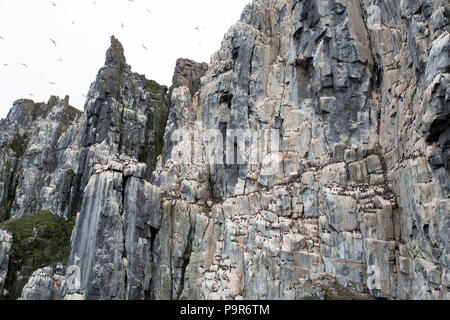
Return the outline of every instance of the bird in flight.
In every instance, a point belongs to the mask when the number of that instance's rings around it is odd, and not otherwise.
[[[149,50],[148,49],[143,43],[142,45],[145,50]]]
[[[124,28],[124,23],[121,23],[122,29]]]
[[[0,35],[0,39],[4,40],[5,39],[1,36]]]
[[[21,63],[20,65],[26,67],[27,68],[28,67],[25,63]]]
[[[55,46],[56,48],[57,45],[55,41],[56,40],[51,39],[50,40]]]
[[[60,62],[64,62],[63,61],[60,57],[59,60]]]
[[[146,9],[148,13],[152,13],[148,8]]]
[[[51,0],[51,4],[55,7],[57,7],[55,3],[52,1]]]
[[[49,84],[53,85],[57,84],[53,82],[48,82]]]
[[[5,66],[9,66],[9,64],[5,63],[2,64]]]

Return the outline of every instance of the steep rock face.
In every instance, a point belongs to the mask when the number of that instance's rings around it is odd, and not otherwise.
[[[70,189],[70,174],[59,176],[60,166],[59,160],[67,147],[67,139],[65,135],[73,122],[80,118],[81,112],[70,106],[68,96],[63,101],[56,97],[51,97],[47,104],[43,103],[35,103],[30,100],[19,100],[15,102],[6,119],[0,120],[0,166],[1,170],[0,179],[0,222],[11,218],[16,219],[41,210],[45,207],[51,207],[67,217],[69,211],[68,206],[71,198]],[[53,174],[56,179],[50,179]]]
[[[208,68],[208,64],[204,63],[198,63],[194,61],[187,59],[180,58],[176,61],[176,65],[172,82],[173,83],[171,88],[172,90],[179,87],[184,86],[189,88],[192,95],[193,95],[197,92],[201,85],[201,77],[203,77],[206,72]]]
[[[229,30],[209,66],[179,59],[168,99],[166,89],[133,73],[125,61],[122,45],[113,37],[106,61],[90,90],[83,115],[76,118],[58,139],[60,153],[55,170],[46,176],[45,194],[36,198],[37,208],[50,210],[65,218],[77,213],[65,278],[55,279],[56,270],[42,269],[33,274],[23,292],[23,298],[53,297],[60,285],[59,299],[329,299],[334,298],[449,299],[448,133],[449,105],[449,6],[445,1],[407,0],[257,0],[246,7],[239,22]],[[5,173],[2,179],[5,219],[27,213],[16,206],[18,171],[5,170],[7,162],[14,165],[27,148],[15,147],[14,132],[8,124],[2,146],[10,146],[1,166]],[[62,188],[57,181],[72,181]]]
[[[331,276],[341,284],[377,297],[405,299],[448,299],[448,169],[447,162],[448,78],[448,3],[436,1],[349,1],[255,1],[244,10],[241,21],[226,34],[221,50],[214,55],[199,92],[193,97],[187,88],[174,89],[172,96],[172,110],[167,127],[164,166],[158,167],[151,181],[163,191],[161,209],[162,217],[153,252],[157,272],[152,283],[152,297],[159,299],[193,298],[198,299],[293,299],[305,297],[309,281]],[[231,128],[238,138],[226,134]],[[236,162],[236,151],[242,151]]]
[[[61,265],[57,265],[55,268],[49,267],[42,268],[35,271],[23,289],[22,294],[19,300],[54,300],[58,299],[61,288],[65,280],[65,268]]]
[[[0,230],[0,300],[4,293],[4,286],[8,275],[10,254],[12,243],[12,235],[8,232],[4,230]]]
[[[86,298],[103,298],[96,290],[99,285],[88,276],[94,266],[103,265],[107,268],[109,259],[122,265],[127,264],[124,239],[127,228],[143,228],[145,219],[125,212],[122,205],[125,201],[127,184],[134,185],[134,179],[141,182],[149,179],[158,155],[162,152],[162,141],[169,111],[168,106],[167,88],[132,71],[126,63],[122,46],[113,36],[107,53],[105,65],[99,72],[96,80],[89,91],[84,113],[68,109],[68,97],[63,102],[53,97],[48,105],[24,101],[17,102],[6,119],[2,121],[2,148],[9,151],[2,154],[1,168],[5,173],[2,184],[5,218],[18,219],[32,214],[38,210],[44,209],[68,219],[79,216],[72,238],[72,253],[68,262],[74,267],[78,267],[78,257],[82,257],[83,284],[88,283],[94,287],[92,295]],[[41,281],[32,276],[24,298],[34,298],[43,293],[46,297],[54,296],[54,292],[33,292]],[[109,256],[108,248],[117,248],[117,257],[103,258],[102,249]],[[134,242],[130,249],[130,255],[137,254]],[[29,137],[30,141],[15,139],[15,131],[18,137]],[[107,208],[115,209],[109,217]],[[23,285],[17,284],[20,296]],[[107,278],[108,285],[115,286],[112,282]],[[16,170],[10,170],[10,166],[15,166]],[[95,250],[87,251],[93,246]],[[100,216],[107,217],[103,221]]]
[[[72,248],[68,265],[73,268],[80,277],[78,285],[64,286],[60,297],[70,299],[82,297],[86,299],[145,299],[146,284],[150,281],[149,260],[152,233],[150,219],[151,212],[135,204],[145,199],[142,193],[148,190],[147,183],[156,161],[157,156],[162,152],[162,140],[168,113],[167,88],[159,86],[156,82],[147,80],[142,76],[130,72],[130,67],[126,64],[122,46],[116,39],[112,37],[112,45],[108,51],[105,67],[100,70],[96,81],[91,87],[85,109],[85,116],[80,124],[79,143],[83,146],[85,163],[82,180],[83,191],[77,220],[72,238]]]

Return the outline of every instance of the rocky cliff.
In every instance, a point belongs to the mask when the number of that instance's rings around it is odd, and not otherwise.
[[[47,105],[21,100],[16,102],[7,118],[0,122],[0,196],[1,203],[0,246],[0,288],[6,298],[39,299],[415,299],[449,299],[449,193],[450,7],[446,1],[408,0],[256,0],[246,7],[239,22],[230,28],[208,66],[184,59],[178,61],[171,90],[130,71],[121,44],[113,37],[103,66],[91,87],[83,113],[76,112],[65,99],[51,98]],[[49,222],[35,218],[42,209],[53,213],[58,218],[51,221],[65,231],[75,219],[71,240],[61,244],[69,252],[58,261],[38,260]],[[18,259],[14,243],[25,239],[39,254]],[[11,225],[31,225],[31,234],[21,238]],[[22,271],[35,268],[32,276]]]

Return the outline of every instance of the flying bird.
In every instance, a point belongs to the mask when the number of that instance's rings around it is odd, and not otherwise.
[[[51,39],[50,40],[55,46],[56,48],[57,45],[55,41],[56,40]]]
[[[142,45],[145,50],[149,50],[148,49],[143,43]]]
[[[21,63],[20,65],[26,67],[27,68],[28,67],[25,63]]]
[[[5,66],[9,66],[9,64],[5,63],[2,64]]]
[[[53,85],[57,84],[53,82],[48,82],[49,84]]]
[[[1,36],[0,35],[0,39],[4,40],[5,39]]]
[[[148,13],[152,13],[148,8],[146,9]]]
[[[51,0],[51,4],[55,7],[57,7],[55,3],[52,1]]]
[[[63,62],[63,59],[59,58],[59,61],[62,62]]]
[[[122,29],[124,28],[124,23],[121,23]]]

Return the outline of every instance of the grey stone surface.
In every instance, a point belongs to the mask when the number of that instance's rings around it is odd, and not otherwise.
[[[5,282],[7,278],[9,266],[10,258],[12,243],[13,239],[11,234],[4,230],[0,230],[0,300],[3,295],[4,291]]]
[[[189,59],[180,58],[176,61],[176,65],[172,81],[172,85],[171,90],[184,86],[184,87],[188,87],[193,96],[199,89],[201,85],[201,79],[207,71],[208,67],[208,63],[198,63]]]
[[[63,265],[58,265],[54,267],[46,267],[36,270],[33,274],[29,279],[27,283],[23,289],[22,294],[19,300],[54,300],[58,299],[61,288],[65,280],[65,269]]]
[[[149,288],[152,277],[151,252],[152,240],[159,225],[159,218],[148,201],[158,201],[158,189],[149,184],[150,175],[156,163],[157,153],[162,153],[162,140],[167,119],[168,111],[166,88],[139,75],[130,72],[130,68],[126,63],[121,44],[113,37],[111,47],[108,51],[105,66],[100,72],[91,88],[86,106],[86,117],[82,120],[80,132],[80,142],[86,149],[86,162],[83,174],[84,187],[76,224],[72,237],[71,253],[67,265],[78,268],[80,277],[79,287],[64,285],[61,291],[61,299],[143,299],[149,296]]]
[[[0,146],[1,150],[0,163],[1,172],[0,177],[0,222],[12,218],[16,219],[47,208],[51,208],[62,216],[68,216],[74,203],[75,198],[72,186],[76,184],[76,178],[72,170],[61,164],[71,161],[65,156],[65,151],[69,152],[68,143],[73,137],[72,123],[80,119],[82,113],[69,105],[69,96],[62,100],[56,97],[51,97],[47,103],[35,103],[30,100],[19,100],[15,102],[6,119],[0,120]]]
[[[132,72],[125,62],[122,46],[113,37],[106,61],[90,91],[83,115],[78,116],[57,140],[65,148],[48,179],[45,196],[36,197],[36,207],[50,209],[65,217],[69,211],[58,206],[62,198],[55,190],[64,190],[77,215],[68,265],[79,269],[79,287],[63,283],[59,299],[276,299],[331,298],[339,292],[350,298],[374,297],[392,299],[449,299],[448,136],[449,74],[447,49],[449,44],[448,3],[444,1],[308,0],[257,0],[245,7],[240,20],[225,35],[220,50],[213,55],[208,66],[180,59],[176,68],[169,115],[154,110],[168,110],[166,91]],[[26,214],[21,197],[19,171],[2,169],[3,197],[7,202],[4,219]],[[232,152],[223,153],[222,139],[229,128],[241,133],[236,140],[224,139],[233,151],[245,145],[248,156],[259,155],[248,163],[211,163],[211,158],[225,160]],[[1,125],[3,146],[12,146],[15,129],[35,124],[26,119],[14,122],[23,113],[17,104]],[[23,167],[21,153],[8,148],[0,168]],[[68,187],[58,188],[57,181],[66,181],[63,172],[77,178]],[[279,150],[264,147],[269,141],[279,141]],[[163,133],[147,129],[163,122]],[[24,155],[31,151],[27,144]]]
[[[241,20],[225,36],[221,49],[213,57],[198,94],[190,100],[182,88],[173,92],[173,110],[181,110],[169,118],[167,138],[173,130],[184,126],[187,133],[200,120],[202,130],[249,129],[254,133],[266,129],[281,129],[281,151],[277,154],[266,154],[254,164],[234,165],[210,164],[205,157],[193,164],[182,163],[177,157],[188,145],[181,143],[171,145],[171,153],[154,172],[152,181],[169,195],[162,199],[162,224],[155,241],[153,256],[160,272],[152,288],[156,298],[231,299],[293,299],[305,296],[305,283],[331,274],[339,284],[376,297],[395,299],[447,299],[448,249],[440,237],[447,236],[448,217],[441,215],[448,207],[448,172],[440,155],[447,149],[445,130],[448,78],[444,52],[448,27],[436,29],[428,16],[437,16],[443,3],[428,3],[426,10],[413,16],[404,12],[419,12],[423,2],[406,2],[399,6],[397,2],[353,1],[255,1],[244,10]],[[201,146],[210,155],[220,154],[221,145],[209,137]],[[263,176],[268,166],[281,157],[282,169],[271,176]],[[367,288],[374,269],[378,278],[374,287]],[[257,138],[242,136],[247,146],[257,143]],[[197,192],[204,181],[209,181],[208,192]],[[187,264],[184,274],[179,275],[179,267]],[[437,82],[428,84],[427,78],[433,78]],[[210,179],[196,180],[206,174]],[[432,167],[426,161],[433,158]]]

